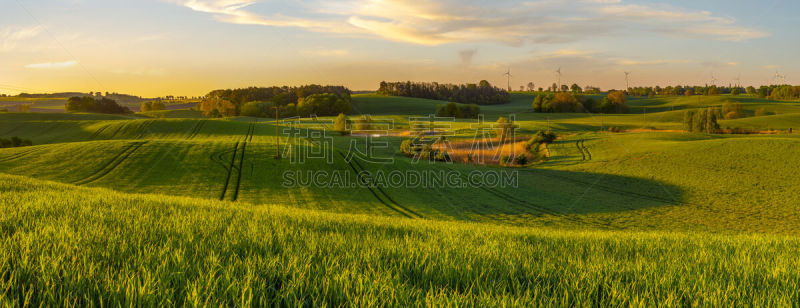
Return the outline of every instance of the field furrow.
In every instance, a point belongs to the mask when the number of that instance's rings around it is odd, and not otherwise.
[[[121,153],[116,156],[105,165],[84,179],[73,182],[73,184],[78,185],[83,185],[91,183],[107,175],[115,169],[124,161],[131,155],[135,152],[143,145],[148,142],[134,142],[124,149]]]

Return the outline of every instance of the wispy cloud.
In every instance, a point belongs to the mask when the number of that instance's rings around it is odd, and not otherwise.
[[[730,61],[726,62],[720,61],[706,61],[701,63],[703,66],[711,68],[716,68],[733,67],[738,65],[740,63]]]
[[[707,11],[696,12],[665,5],[622,4],[621,0],[584,0],[577,4],[567,1],[504,2],[468,2],[452,0],[437,1],[427,0],[350,0],[328,1],[314,0],[304,3],[314,16],[289,16],[278,14],[267,16],[255,13],[251,8],[263,0],[171,0],[195,11],[213,14],[215,19],[226,23],[305,28],[311,31],[359,34],[368,34],[388,40],[424,45],[439,45],[449,43],[476,41],[495,41],[515,46],[528,42],[543,43],[557,43],[570,42],[602,35],[620,34],[626,31],[646,31],[652,33],[663,33],[677,37],[737,41],[769,36],[768,32],[737,25],[734,18],[717,16]]]
[[[737,41],[760,38],[771,35],[767,32],[735,25],[737,21],[733,18],[714,16],[711,12],[705,11],[696,12],[681,10],[667,6],[655,7],[633,4],[617,5],[604,6],[599,10],[606,19],[617,19],[632,22],[638,25],[640,30],[648,30],[656,32],[663,32],[678,36],[730,41]]]
[[[32,27],[27,27],[12,29],[13,28],[8,28],[0,30],[0,51],[9,51],[15,48],[19,42],[25,40],[34,38],[40,34],[45,28],[42,26],[34,26]]]
[[[346,31],[341,29],[341,23],[335,23],[295,17],[278,15],[268,17],[253,13],[247,10],[247,8],[258,2],[257,0],[177,0],[178,3],[195,11],[214,14],[215,19],[227,23],[249,25],[256,25],[280,27],[296,27],[308,29],[313,31],[328,32],[335,32]]]
[[[59,69],[71,67],[76,65],[79,63],[76,61],[65,61],[63,62],[51,62],[31,64],[25,65],[26,68],[35,69]]]

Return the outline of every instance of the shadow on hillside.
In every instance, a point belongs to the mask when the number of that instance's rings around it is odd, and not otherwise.
[[[387,172],[394,170],[445,171],[448,177],[453,171],[464,180],[476,173],[479,178],[485,174],[500,173],[515,176],[517,181],[510,185],[490,184],[475,186],[470,185],[462,186],[446,183],[436,186],[415,188],[393,187],[386,188],[382,190],[399,204],[409,208],[436,212],[441,215],[456,219],[463,215],[546,216],[633,211],[646,208],[680,205],[685,192],[678,187],[652,180],[614,175],[580,172],[524,168],[501,168],[456,164],[437,163],[432,165],[425,163],[415,165],[408,160],[401,160],[392,165],[378,165],[362,164],[366,170],[376,171],[382,169]]]
[[[543,199],[543,203],[564,213],[582,214],[604,212],[620,212],[637,210],[645,208],[680,205],[684,198],[685,193],[680,187],[657,181],[634,177],[607,174],[541,169],[524,169],[520,174],[520,186],[528,185],[534,189],[533,195],[537,195],[535,191],[545,191],[549,196],[558,197],[551,202]]]

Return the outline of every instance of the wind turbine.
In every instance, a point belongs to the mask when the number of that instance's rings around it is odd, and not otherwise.
[[[712,86],[716,86],[715,82],[719,80],[717,79],[716,78],[712,72],[711,77],[711,82]]]
[[[561,71],[561,67],[560,67],[555,71],[558,75],[558,80],[556,92],[560,91],[561,87],[561,77],[562,73]]]
[[[778,71],[776,69],[775,78],[774,76],[774,81],[776,84],[779,80],[782,84],[785,83],[786,77],[785,75],[780,75]]]
[[[736,82],[736,88],[740,88],[741,86],[740,82],[741,78],[741,74],[740,73],[736,76],[738,77],[734,79]]]
[[[630,90],[629,81],[629,75],[632,73],[628,72],[623,72],[625,73],[626,89],[626,90]]]
[[[510,83],[510,79],[512,76],[510,72],[510,66],[505,74],[504,72],[504,76],[508,77],[507,78],[507,86],[509,93],[511,90]]]

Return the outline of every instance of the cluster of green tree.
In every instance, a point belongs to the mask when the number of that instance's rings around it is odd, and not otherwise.
[[[345,135],[349,134],[349,131],[347,125],[348,121],[347,117],[344,113],[340,113],[337,117],[334,122],[334,130],[340,132],[340,134]]]
[[[741,104],[737,103],[727,102],[723,104],[721,111],[716,108],[712,108],[712,111],[714,111],[717,118],[723,118],[727,120],[733,119],[737,119],[746,117],[746,115]]]
[[[585,86],[583,93],[588,94],[599,94],[601,93],[601,89],[599,87],[587,86],[586,88]]]
[[[535,144],[549,144],[553,142],[557,137],[555,134],[548,130],[549,131],[539,131],[526,142],[526,148],[530,150],[531,146]]]
[[[686,110],[684,116],[684,127],[688,132],[715,133],[719,131],[719,124],[717,123],[719,112],[717,108],[713,107],[711,108],[696,110]]]
[[[541,87],[538,88],[538,92],[570,92],[574,94],[579,94],[583,93],[590,94],[597,94],[601,92],[600,87],[588,86],[584,88],[580,87],[578,84],[566,85],[566,84],[558,86],[555,82],[551,86],[546,89],[544,89]],[[532,81],[527,86],[527,91],[531,92],[535,91]],[[521,91],[525,88],[521,87]]]
[[[321,115],[335,115],[341,112],[349,113],[352,107],[350,90],[341,86],[306,85],[297,87],[255,87],[236,89],[215,90],[208,93],[205,98],[200,104],[200,108],[205,116],[213,117],[242,115],[274,117],[276,106],[280,117],[289,117],[298,115],[305,116],[312,114]]]
[[[165,110],[166,106],[164,102],[160,101],[146,101],[142,103],[140,110],[141,112],[154,111]]]
[[[767,116],[773,114],[769,112],[764,108],[759,108],[761,109],[756,110],[754,115],[757,117],[763,116]]]
[[[785,85],[781,86],[777,86],[770,88],[770,92],[769,99],[778,100],[792,100],[800,98],[800,86],[794,86]]]
[[[508,92],[502,89],[492,86],[487,80],[483,80],[476,84],[464,84],[460,85],[417,82],[381,82],[377,93],[383,95],[388,95],[420,98],[450,101],[465,104],[490,105],[510,103],[510,96]]]
[[[509,118],[503,117],[499,117],[496,122],[495,129],[500,143],[504,144],[507,142],[514,142],[513,137],[518,126],[512,122]],[[523,153],[515,155],[505,155],[500,158],[500,164],[506,166],[517,165],[521,166],[529,164],[527,154]],[[472,160],[471,156],[469,159]]]
[[[519,153],[521,154],[511,155],[503,155],[500,160],[500,163],[505,166],[510,166],[515,165],[522,166],[527,165],[529,160],[526,154],[524,153]]]
[[[515,134],[515,130],[517,129],[517,125],[512,122],[509,118],[503,117],[499,117],[496,122],[495,129],[500,143],[503,144],[507,142],[515,142],[511,139]],[[500,164],[507,166],[516,165],[523,166],[528,164],[528,158],[526,153],[522,153],[515,155],[505,155],[500,158]]]
[[[119,105],[116,101],[104,97],[99,99],[86,96],[84,97],[70,97],[65,105],[66,112],[90,112],[97,113],[120,114],[131,113],[131,111],[126,107]]]
[[[27,146],[31,146],[33,145],[32,141],[28,139],[24,139],[14,136],[9,139],[1,138],[0,139],[0,148],[22,147]]]
[[[533,161],[540,161],[546,159],[546,155],[543,153],[543,149],[549,144],[553,142],[557,137],[555,134],[548,130],[549,131],[539,131],[527,141],[526,140],[525,147],[526,151],[533,156]],[[525,163],[527,163],[527,156],[525,159]]]
[[[352,111],[352,104],[350,100],[346,100],[335,94],[327,93],[321,94],[313,94],[300,99],[298,104],[277,105],[277,102],[271,101],[254,101],[245,103],[240,109],[239,115],[257,117],[274,117],[276,106],[278,110],[278,115],[283,117],[316,115],[319,116],[332,116],[342,113],[347,114]],[[230,112],[220,115],[231,116],[235,109],[232,105],[231,108],[225,109]],[[215,116],[214,111],[212,110],[210,115]]]
[[[509,138],[513,137],[515,133],[516,127],[517,129],[517,124],[513,123],[509,118],[505,117],[499,117],[495,125],[495,130],[500,142],[503,143],[509,140]]]
[[[557,112],[561,113],[570,112],[612,113],[627,113],[629,109],[627,105],[627,97],[625,93],[621,91],[611,91],[607,96],[599,101],[597,101],[592,98],[579,95],[574,95],[570,92],[540,93],[534,100],[532,107],[535,112]]]
[[[414,158],[418,158],[421,160],[448,162],[452,161],[446,150],[434,149],[431,144],[419,144],[410,139],[406,139],[401,142],[400,151],[403,155]],[[445,136],[440,136],[434,143],[434,144],[446,142]]]
[[[446,104],[442,104],[438,106],[436,112],[436,116],[441,117],[470,118],[477,118],[480,113],[480,107],[475,104],[459,104],[452,102]]]
[[[365,115],[361,117],[361,118],[350,121],[351,123],[351,127],[353,130],[360,131],[373,130],[371,129],[375,128],[373,124],[373,120],[370,115]]]

